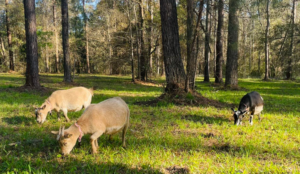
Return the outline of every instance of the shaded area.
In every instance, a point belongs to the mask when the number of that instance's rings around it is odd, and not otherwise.
[[[191,115],[184,115],[182,116],[181,117],[182,120],[186,120],[195,122],[199,122],[203,125],[204,124],[212,124],[216,123],[227,122],[232,121],[226,118],[215,116],[207,117],[207,116]]]
[[[45,87],[41,86],[42,87],[37,88],[26,86],[22,86],[20,87],[14,87],[4,88],[0,88],[0,92],[8,92],[29,93],[42,95],[42,96],[49,95],[54,91],[57,89]]]
[[[26,124],[24,125],[29,126],[35,123],[35,122],[34,118],[30,118],[25,116],[14,116],[12,117],[6,117],[2,118],[2,122],[4,122],[10,125],[17,125]]]
[[[166,168],[166,169],[169,174],[186,174],[190,173],[190,171],[187,167],[174,166],[170,167]]]
[[[153,100],[136,102],[135,104],[138,105],[157,106],[158,106],[165,102],[166,103],[172,103],[176,105],[191,106],[212,106],[217,108],[232,107],[233,105],[231,104],[223,103],[216,100],[206,98],[199,93],[195,91],[194,91],[187,93],[180,89],[171,92],[165,93]]]

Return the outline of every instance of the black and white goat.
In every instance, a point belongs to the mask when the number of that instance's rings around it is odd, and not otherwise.
[[[261,113],[263,109],[264,102],[262,97],[261,96],[258,92],[253,91],[253,92],[248,93],[241,99],[238,110],[236,111],[232,108],[231,108],[234,113],[233,115],[234,117],[234,122],[237,126],[238,125],[242,124],[242,118],[244,117],[245,113],[250,113],[250,121],[249,119],[251,126],[253,123],[253,115],[258,115],[260,122],[261,120]]]

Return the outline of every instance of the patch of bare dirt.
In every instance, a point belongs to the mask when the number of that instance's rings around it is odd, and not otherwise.
[[[209,99],[203,96],[199,93],[195,91],[190,91],[192,92],[187,93],[182,89],[178,89],[176,90],[170,91],[163,94],[157,98],[153,100],[148,101],[136,102],[135,104],[139,105],[158,106],[156,105],[160,102],[165,102],[172,103],[177,105],[192,106],[200,106],[198,105],[205,106],[213,106],[217,108],[232,107],[232,104],[221,103],[221,102],[215,100]]]
[[[166,168],[167,173],[170,174],[186,174],[190,173],[190,171],[187,167],[174,166]]]

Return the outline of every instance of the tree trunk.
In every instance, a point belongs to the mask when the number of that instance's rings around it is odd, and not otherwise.
[[[225,86],[236,87],[238,84],[238,60],[239,54],[238,49],[239,23],[237,15],[239,6],[239,0],[229,0],[229,11],[228,32],[228,36],[227,53],[226,74]]]
[[[156,59],[156,65],[157,71],[156,69],[157,76],[160,76],[160,62],[159,64],[160,60],[160,47],[159,45],[157,49],[156,52],[157,50]]]
[[[216,70],[215,83],[223,83],[222,73],[222,69],[223,53],[223,46],[222,42],[223,38],[222,38],[223,20],[223,16],[224,0],[219,0],[218,5],[218,18],[217,33],[216,50],[216,55],[217,53],[216,60]]]
[[[2,64],[5,60],[6,59],[5,56],[5,51],[4,42],[2,37],[0,37],[0,45],[1,49],[0,47],[2,59],[0,59],[0,65],[2,65]]]
[[[26,37],[26,57],[27,61],[26,74],[26,81],[25,86],[36,87],[40,87],[39,77],[38,62],[38,51],[37,42],[36,27],[35,6],[35,0],[24,0],[25,23]]]
[[[140,26],[138,22],[136,22],[137,26],[135,27],[137,28],[136,31],[136,39],[137,47],[136,45],[137,49],[136,47],[137,52],[138,68],[137,78],[140,80],[141,78],[141,67],[140,63],[141,51],[141,47],[139,34]],[[136,13],[136,9],[134,4],[134,9],[135,21],[138,21]]]
[[[190,36],[187,37],[187,66],[186,68],[187,74],[185,82],[185,91],[188,92],[189,90],[189,88],[194,89],[195,83],[195,78],[197,66],[196,67],[197,63],[198,49],[199,44],[198,39],[199,41],[199,35],[198,37],[200,21],[202,17],[203,6],[204,4],[204,0],[202,0],[200,1],[198,17],[196,25],[194,32],[193,41],[191,37],[190,39],[192,40],[190,42],[188,41]],[[193,12],[192,1],[190,1],[187,6],[188,8],[188,20],[193,14]],[[189,27],[189,24],[191,28],[187,27],[187,31],[191,33],[187,33],[187,35],[192,35],[192,23],[188,24],[192,21],[192,18],[190,22],[189,20],[187,24]],[[196,44],[197,46],[194,45]]]
[[[9,54],[10,70],[14,71],[14,65],[13,56],[12,43],[12,39],[10,27],[10,21],[8,9],[8,0],[5,0],[6,12],[6,19],[7,35],[8,42]]]
[[[209,44],[210,40],[210,36],[211,28],[209,20],[210,12],[210,2],[211,1],[207,0],[206,9],[206,20],[205,37],[205,60],[204,77],[204,82],[208,82],[210,81],[209,76],[209,63],[210,49]]]
[[[131,68],[132,78],[132,82],[136,83],[135,82],[135,80],[134,73],[135,75],[134,68],[134,54],[133,41],[133,37],[132,26],[130,17],[130,13],[131,9],[129,9],[130,7],[130,2],[132,1],[128,0],[128,4],[127,8],[128,14],[129,25],[130,33],[130,39],[131,55]]]
[[[72,82],[71,75],[70,57],[69,52],[69,31],[68,12],[68,0],[62,0],[61,2],[62,20],[62,35],[63,45],[64,63],[64,82]]]
[[[258,55],[259,59],[258,60],[258,70],[259,76],[261,72],[260,68],[261,64],[261,55],[259,50]]]
[[[266,12],[267,16],[267,23],[265,33],[265,76],[264,80],[268,80],[269,78],[269,29],[270,23],[269,10],[269,6],[270,0],[267,0]]]
[[[48,46],[46,43],[46,47],[45,50],[46,48],[45,53],[45,58],[46,60],[45,59],[46,63],[46,72],[49,72],[49,61],[48,50]]]
[[[85,26],[85,41],[86,43],[85,48],[87,67],[87,72],[88,74],[90,73],[90,69],[89,54],[88,39],[88,23],[87,16],[85,10],[85,0],[82,0],[83,6],[83,15]]]
[[[149,5],[148,3],[149,9],[150,18],[149,31],[149,47],[148,45],[149,52],[148,50],[149,58],[149,72],[150,78],[151,80],[152,72],[153,61],[152,50],[151,52],[152,48],[153,42],[152,36],[153,38],[153,6],[152,2],[153,4],[152,0],[149,0]]]
[[[292,10],[291,21],[291,29],[290,33],[291,39],[289,51],[288,60],[288,65],[286,73],[286,78],[287,80],[291,79],[292,75],[292,63],[294,48],[293,44],[294,40],[294,34],[295,22],[296,10],[295,5],[296,7],[296,0],[293,0]]]
[[[192,36],[193,32],[193,0],[187,0],[187,30],[186,28],[187,34],[186,40],[187,50],[187,61],[186,72],[187,72],[185,84],[185,91],[188,92],[190,87],[190,80],[191,64],[193,64],[192,60],[193,54]]]
[[[53,22],[54,26],[55,40],[55,73],[59,73],[59,62],[58,47],[58,35],[56,23],[56,5],[54,1],[53,6]]]
[[[144,40],[145,33],[144,24],[144,10],[142,4],[143,6],[143,1],[141,0],[139,0],[139,8],[140,6],[139,10],[140,20],[141,34],[140,39],[141,47],[140,45],[141,50],[140,59],[141,73],[140,77],[141,75],[141,80],[144,81],[146,80],[146,56],[145,54],[146,52]]]
[[[181,57],[179,40],[178,25],[177,16],[177,12],[175,0],[164,0],[160,2],[161,25],[162,33],[162,37],[163,49],[165,68],[166,78],[167,84],[166,91],[172,91],[178,88],[184,88],[185,78],[185,74],[183,64]]]

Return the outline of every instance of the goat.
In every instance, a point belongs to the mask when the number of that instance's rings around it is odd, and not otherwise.
[[[81,142],[81,139],[84,134],[91,134],[90,140],[92,147],[92,153],[95,154],[97,153],[98,145],[97,139],[103,134],[108,134],[110,140],[112,135],[116,134],[122,130],[122,144],[124,148],[126,147],[125,140],[125,136],[129,123],[130,112],[128,107],[126,103],[119,97],[115,97],[103,101],[97,104],[91,104],[84,112],[81,116],[76,123],[72,124],[68,129],[64,130],[64,127],[60,127],[59,131],[51,131],[52,134],[56,134],[61,150],[63,156],[69,154],[75,145],[78,138],[78,142]]]
[[[252,126],[253,124],[253,115],[257,114],[259,118],[260,122],[261,120],[261,113],[263,109],[264,102],[262,97],[261,96],[258,92],[253,91],[253,92],[248,93],[241,99],[238,110],[236,111],[232,108],[231,108],[234,113],[233,115],[234,117],[234,123],[237,125],[242,124],[242,118],[243,118],[245,113],[250,113],[250,119],[249,121]]]
[[[70,121],[67,115],[68,111],[76,111],[74,112],[80,111],[83,107],[86,108],[91,104],[91,102],[93,94],[93,89],[88,89],[84,87],[75,87],[70,89],[64,90],[58,90],[52,93],[50,97],[47,98],[40,108],[36,108],[35,111],[36,119],[38,123],[42,124],[46,119],[48,112],[51,116],[51,111],[54,110],[57,112],[58,119],[60,119],[59,112],[59,111],[63,111],[65,117],[68,123]]]

